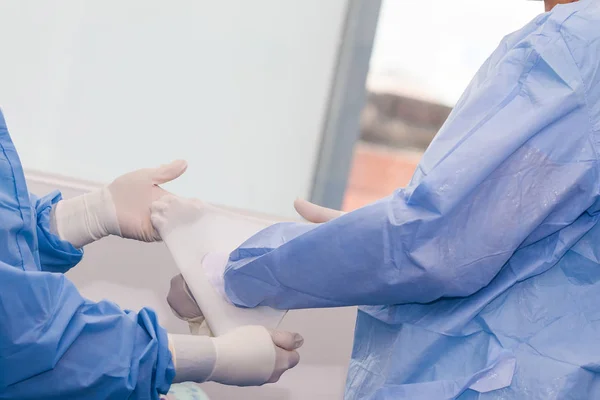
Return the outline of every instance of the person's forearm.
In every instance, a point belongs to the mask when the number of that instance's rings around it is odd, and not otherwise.
[[[103,301],[96,303],[82,298],[73,284],[62,274],[33,271],[25,271],[0,263],[0,280],[12,290],[0,291],[0,304],[12,305],[0,310],[3,323],[0,338],[0,397],[8,399],[59,398],[105,398],[158,399],[158,395],[167,392],[173,378],[174,372],[169,351],[166,332],[159,326],[154,312],[144,308],[138,313],[121,310],[113,303]]]
[[[32,194],[29,195],[32,207],[35,211],[37,248],[39,256],[41,270],[51,272],[64,273],[77,264],[81,259],[83,255],[83,250],[75,247],[69,242],[63,240],[57,235],[55,224],[53,221],[53,210],[57,203],[61,202],[62,198],[60,192],[54,191],[42,197],[38,197]]]
[[[81,248],[86,245],[107,236],[112,233],[119,234],[120,230],[115,207],[108,189],[105,188],[69,199],[60,201],[53,207],[51,217],[51,232],[58,236],[62,240],[67,241],[77,248]]]
[[[206,336],[179,335],[169,334],[169,350],[171,351],[176,373],[173,383],[179,383],[189,381],[199,383],[207,381],[210,377],[214,369],[216,361],[216,350],[210,337]]]
[[[461,297],[470,295],[488,284],[517,249],[554,209],[554,205],[536,207],[537,197],[533,187],[527,200],[533,204],[522,208],[532,211],[524,213],[512,206],[512,198],[467,192],[464,198],[441,198],[441,204],[432,207],[431,203],[439,198],[409,198],[407,192],[399,191],[393,196],[308,230],[299,224],[276,225],[261,232],[231,254],[224,276],[226,294],[234,304],[244,307],[268,306],[279,309],[311,308],[362,305],[381,305],[430,302],[443,297]],[[569,188],[562,188],[555,200],[556,205],[566,200],[560,196],[572,196]],[[588,193],[577,193],[578,197],[569,199],[575,204],[586,202]],[[485,205],[478,203],[471,195],[489,199]],[[495,186],[485,184],[484,189],[494,193]],[[496,209],[503,209],[514,213],[497,214]],[[568,174],[567,170],[559,170],[555,175]],[[487,221],[486,226],[476,222],[483,218]],[[449,201],[459,204],[454,207]]]
[[[237,305],[245,307],[268,306],[279,309],[333,307],[354,305],[387,304],[391,302],[418,301],[428,301],[446,294],[444,285],[436,286],[435,272],[428,266],[422,266],[412,262],[403,252],[402,247],[408,250],[411,244],[407,241],[394,248],[390,230],[397,229],[390,220],[388,206],[398,200],[387,199],[321,225],[283,224],[263,231],[251,240],[255,248],[240,248],[232,253],[225,274],[225,290],[230,300]],[[421,291],[422,284],[428,284],[429,291]],[[283,243],[277,241],[284,237],[288,240]],[[427,215],[423,214],[419,218],[427,219]],[[395,235],[402,234],[396,230]]]

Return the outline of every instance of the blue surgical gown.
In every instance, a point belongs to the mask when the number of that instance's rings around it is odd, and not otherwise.
[[[60,194],[54,193],[42,198],[29,195],[20,161],[0,111],[0,399],[48,399],[158,399],[160,393],[166,393],[174,376],[173,363],[168,349],[166,332],[158,325],[156,315],[152,310],[144,309],[137,313],[122,310],[114,304],[106,301],[96,303],[83,298],[75,287],[63,274],[80,261],[83,253],[54,235],[49,231],[50,209],[60,198]]]
[[[285,309],[362,305],[358,313],[354,347],[346,387],[346,399],[457,399],[466,400],[479,399],[600,399],[600,86],[600,0],[582,0],[541,15],[519,31],[507,36],[480,69],[424,155],[409,185],[380,201],[319,226],[283,222],[257,234],[232,253],[225,274],[226,294],[236,305],[247,307],[262,305]]]

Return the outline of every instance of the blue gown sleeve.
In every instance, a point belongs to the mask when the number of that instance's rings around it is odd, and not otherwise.
[[[75,248],[69,242],[63,241],[50,231],[50,214],[53,206],[62,199],[61,195],[57,190],[43,197],[39,198],[37,196],[30,194],[31,203],[36,219],[36,224],[37,248],[39,255],[41,268],[43,271],[58,272],[64,273],[79,263],[83,255],[83,250]]]
[[[282,309],[367,305],[385,305],[433,301],[440,298],[468,296],[489,284],[516,251],[539,241],[571,224],[585,213],[594,213],[599,188],[597,150],[598,137],[593,132],[582,79],[567,47],[557,36],[534,35],[506,53],[494,67],[487,66],[475,78],[426,152],[410,184],[387,198],[319,226],[280,223],[257,234],[232,253],[224,275],[226,294],[237,306],[250,307],[264,305]]]
[[[5,289],[0,291],[0,392],[0,399],[45,399],[49,400],[84,399],[159,399],[159,393],[166,393],[174,376],[174,371],[166,333],[158,324],[156,316],[152,310],[143,309],[138,313],[120,310],[115,304],[105,301],[96,303],[83,298],[64,274],[23,270],[0,262],[0,279]]]

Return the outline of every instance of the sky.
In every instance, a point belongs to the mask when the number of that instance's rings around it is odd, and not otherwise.
[[[516,0],[383,0],[371,62],[367,86],[372,90],[379,91],[384,90],[453,106],[479,67],[498,45],[503,36],[520,28],[544,11],[543,1]]]

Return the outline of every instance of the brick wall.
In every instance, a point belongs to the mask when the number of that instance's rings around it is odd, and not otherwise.
[[[349,211],[362,207],[394,192],[397,188],[406,186],[409,182],[422,154],[444,122],[451,111],[450,107],[395,95],[370,93],[361,120],[361,140],[355,146],[354,155],[342,209]]]
[[[395,189],[406,186],[409,182],[421,156],[419,152],[402,150],[360,142],[355,147],[354,156],[343,204],[343,210],[350,211],[361,207],[393,193]]]

